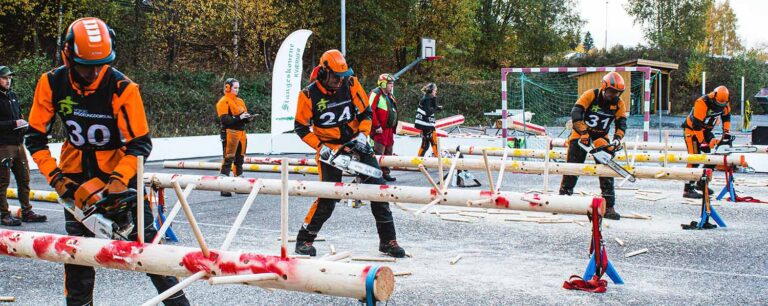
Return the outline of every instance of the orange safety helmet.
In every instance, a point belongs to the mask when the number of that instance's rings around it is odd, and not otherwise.
[[[711,92],[708,95],[709,98],[714,100],[717,105],[720,106],[724,106],[728,103],[729,95],[729,90],[724,86],[718,86]]]
[[[113,47],[114,31],[108,27],[104,21],[94,17],[87,17],[76,20],[69,26],[64,40],[65,44],[62,53],[62,57],[67,65],[71,64],[70,60],[82,65],[98,65],[111,63],[115,58],[115,53]]]
[[[350,76],[354,74],[353,70],[349,68],[343,54],[339,50],[333,49],[325,52],[321,57],[319,62],[319,66],[323,68],[318,71],[318,79],[325,79],[329,71],[334,73],[340,77],[345,77]]]
[[[380,88],[386,88],[388,85],[389,84],[394,82],[395,81],[394,77],[389,74],[384,73],[386,74],[381,74],[378,79],[377,84]]]
[[[618,73],[614,71],[615,72],[610,72],[603,77],[601,83],[600,90],[603,91],[607,89],[607,88],[611,88],[620,92],[623,92],[625,89],[625,84],[622,76]]]

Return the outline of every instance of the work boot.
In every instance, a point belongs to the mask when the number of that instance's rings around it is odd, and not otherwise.
[[[604,216],[604,218],[614,220],[620,220],[620,214],[619,214],[615,211],[614,207],[607,207]]]
[[[22,213],[21,221],[33,223],[34,222],[46,222],[47,220],[47,216],[37,214],[31,210]]]
[[[384,180],[388,182],[392,182],[396,181],[396,178],[391,176],[390,174],[385,174],[382,176]]]
[[[297,241],[295,249],[295,253],[298,254],[303,255],[316,256],[316,249],[313,245],[313,242],[309,242]]]
[[[694,199],[702,199],[703,197],[703,195],[695,190],[691,189],[689,190],[685,190],[683,194],[684,199],[685,198]]]
[[[385,243],[380,243],[379,250],[381,252],[393,257],[397,258],[401,258],[405,257],[405,252],[403,248],[399,246],[398,242],[395,240],[390,240],[389,242]]]
[[[9,214],[3,214],[1,218],[0,223],[4,226],[19,226],[22,224],[20,220],[14,217]]]

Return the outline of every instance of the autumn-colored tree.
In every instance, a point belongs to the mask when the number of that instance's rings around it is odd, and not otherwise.
[[[733,55],[744,50],[740,40],[736,32],[738,20],[730,5],[729,0],[726,0],[725,2],[711,6],[707,13],[706,24],[706,47],[709,54],[714,55]]]
[[[627,13],[635,18],[633,23],[642,25],[645,32],[645,36],[653,47],[665,49],[685,48],[691,46],[696,46],[706,38],[705,27],[705,21],[709,7],[713,5],[714,0],[678,0],[674,1],[662,0],[629,0],[625,7]]]

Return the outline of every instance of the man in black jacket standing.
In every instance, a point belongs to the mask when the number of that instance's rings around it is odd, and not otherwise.
[[[0,220],[0,224],[7,226],[19,226],[23,222],[45,222],[48,217],[33,213],[29,198],[30,189],[29,184],[30,180],[28,164],[23,142],[23,136],[28,124],[23,118],[17,96],[10,90],[13,73],[7,66],[0,66]],[[9,210],[6,195],[7,189],[10,183],[10,174],[11,170],[16,180],[18,191],[18,198],[22,207],[21,220],[12,216]]]

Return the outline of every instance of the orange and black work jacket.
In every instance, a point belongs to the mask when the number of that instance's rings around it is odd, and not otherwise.
[[[294,123],[296,132],[303,141],[313,148],[318,149],[323,144],[335,150],[341,145],[353,139],[359,133],[370,134],[372,123],[372,112],[368,102],[368,98],[362,86],[356,78],[350,77],[343,81],[339,89],[333,93],[328,92],[319,82],[313,82],[299,94],[296,114]]]
[[[627,116],[625,104],[621,99],[615,104],[605,101],[599,89],[593,89],[583,93],[572,109],[571,115],[573,124],[573,131],[568,140],[580,138],[582,135],[589,134],[590,139],[605,138],[609,132],[611,123],[615,121],[615,127],[614,138],[619,139],[623,138],[627,127]]]
[[[108,176],[118,179],[127,185],[136,174],[137,156],[148,157],[152,148],[146,116],[138,85],[114,68],[104,65],[96,81],[84,88],[71,80],[69,70],[66,66],[62,66],[41,76],[37,84],[29,119],[30,127],[26,135],[26,146],[41,172],[49,182],[59,169],[65,174],[81,174],[85,179]],[[51,132],[56,115],[61,119],[68,135],[62,146],[58,167],[49,150],[47,137]]]
[[[694,102],[694,106],[690,113],[683,124],[682,127],[693,130],[699,142],[704,142],[703,130],[712,130],[717,123],[718,118],[723,121],[723,133],[729,133],[731,125],[730,120],[730,105],[720,106],[711,98],[706,95],[699,98]]]
[[[241,120],[239,116],[248,110],[243,100],[232,93],[226,93],[216,104],[217,115],[219,119],[221,129],[245,130],[246,120]]]

